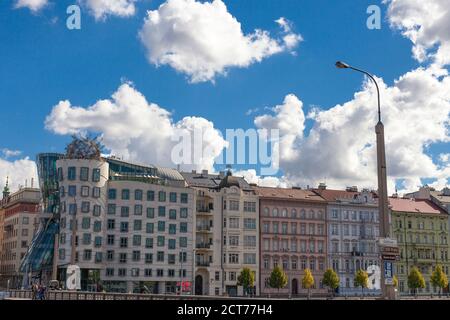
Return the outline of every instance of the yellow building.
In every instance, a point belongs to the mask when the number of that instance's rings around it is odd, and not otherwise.
[[[399,281],[399,288],[400,294],[405,294],[409,293],[407,281],[408,275],[412,267],[416,266],[424,276],[426,285],[425,289],[418,290],[418,293],[426,294],[437,293],[439,288],[433,288],[430,279],[432,273],[436,265],[441,264],[444,271],[449,277],[449,271],[450,263],[448,259],[449,254],[448,235],[448,213],[443,209],[429,200],[423,199],[389,198],[392,215],[391,225],[393,237],[397,239],[400,250],[400,260],[396,264],[396,271]]]

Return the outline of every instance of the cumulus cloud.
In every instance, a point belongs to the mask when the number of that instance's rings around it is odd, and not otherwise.
[[[429,0],[425,1],[419,0],[384,0],[384,3],[388,4],[388,18],[392,27],[399,29],[405,37],[409,38],[413,43],[413,53],[415,58],[421,62],[425,61],[428,58],[432,58],[434,62],[440,65],[450,64],[450,13],[448,0]]]
[[[283,177],[268,176],[262,177],[257,174],[256,170],[252,169],[247,170],[243,170],[237,171],[232,174],[235,176],[239,176],[243,177],[249,183],[264,187],[274,187],[287,188],[291,184]]]
[[[282,105],[275,107],[272,114],[268,114],[255,118],[255,125],[259,128],[280,128],[280,167],[283,171],[285,179],[293,184],[314,185],[326,181],[329,186],[340,188],[352,185],[376,188],[376,137],[374,131],[376,119],[376,92],[372,83],[366,82],[362,90],[356,93],[352,100],[323,111],[317,109],[309,115],[314,124],[308,135],[304,133],[305,119],[301,101],[291,94],[287,97]],[[378,78],[382,97],[383,120],[385,125],[386,147],[389,181],[389,191],[393,192],[397,181],[402,181],[402,192],[417,189],[421,184],[421,178],[434,178],[439,185],[446,184],[450,173],[450,165],[440,166],[434,163],[426,148],[433,143],[450,143],[449,127],[450,121],[450,78],[443,69],[436,75],[433,68],[427,69],[420,68],[407,73],[396,80],[393,86],[386,86],[382,79]]]
[[[79,0],[79,2],[87,7],[96,20],[100,20],[104,19],[108,16],[112,16],[127,17],[135,15],[136,9],[135,4],[138,0]]]
[[[37,169],[34,161],[31,160],[27,157],[13,161],[0,157],[0,186],[2,190],[6,182],[6,177],[9,177],[9,182],[10,190],[13,192],[18,190],[19,186],[25,186],[25,182],[27,181],[29,187],[31,184],[31,179],[33,178],[35,182],[34,187],[37,187]]]
[[[169,112],[155,104],[147,102],[146,98],[129,83],[123,83],[113,95],[111,99],[100,100],[91,106],[85,108],[71,105],[69,101],[60,101],[46,118],[45,124],[47,129],[57,134],[63,135],[72,134],[82,134],[87,132],[100,133],[103,137],[103,144],[115,155],[127,160],[172,167],[180,163],[183,170],[199,169],[213,170],[214,160],[228,144],[214,127],[213,123],[203,118],[197,117],[186,117],[177,122],[173,121]],[[184,153],[180,153],[180,162],[174,162],[174,147],[178,151],[180,146],[186,146]],[[184,156],[188,157],[186,161],[182,162]],[[190,138],[182,141],[182,137]],[[183,141],[188,144],[182,145]],[[188,156],[188,152],[193,156]]]
[[[15,8],[27,8],[34,12],[36,12],[40,10],[45,7],[48,3],[48,0],[17,0],[15,3]]]
[[[268,31],[258,29],[249,34],[244,34],[240,23],[228,11],[226,6],[222,0],[215,0],[211,2],[202,2],[194,0],[167,0],[157,10],[149,11],[139,35],[142,42],[147,50],[147,56],[150,63],[157,65],[168,65],[180,72],[186,74],[192,83],[211,81],[218,75],[224,75],[230,67],[247,67],[253,63],[260,62],[265,58],[284,51],[292,51],[302,39],[301,36],[293,33],[290,25],[286,19],[277,20],[282,29],[283,36],[279,39],[272,38]]]
[[[2,153],[4,158],[7,158],[19,156],[22,152],[18,150],[11,150],[7,148],[3,148],[2,150],[1,148],[1,153]]]

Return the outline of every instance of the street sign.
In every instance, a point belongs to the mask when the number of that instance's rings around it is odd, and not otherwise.
[[[381,252],[382,254],[391,255],[399,255],[400,253],[400,251],[398,247],[387,246],[385,247],[381,247]]]
[[[395,247],[399,244],[397,244],[397,240],[392,238],[379,238],[379,246],[382,247],[390,246],[391,247]]]
[[[393,263],[388,261],[385,261],[384,263],[384,267],[385,279],[389,279],[393,278]]]
[[[392,278],[387,279],[386,277],[385,282],[385,284],[388,285],[393,285],[394,283],[393,282],[393,278]]]
[[[399,261],[400,259],[401,258],[397,255],[382,255],[382,260],[385,261]]]

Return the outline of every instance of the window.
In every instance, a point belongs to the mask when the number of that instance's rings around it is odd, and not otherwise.
[[[256,212],[256,202],[250,202],[244,201],[244,212]]]
[[[239,228],[239,218],[230,218],[229,221],[229,228]]]
[[[129,217],[129,207],[125,206],[122,206],[121,209],[121,217]]]
[[[230,200],[230,206],[229,210],[232,211],[239,211],[239,201],[235,200]]]
[[[229,254],[229,261],[227,261],[231,264],[238,264],[239,262],[239,254],[238,254],[233,253]]]
[[[93,227],[94,232],[100,232],[101,230],[101,221],[95,221],[94,224],[94,229]]]
[[[249,236],[245,235],[244,238],[244,246],[249,247],[256,247],[256,236]]]
[[[273,222],[273,232],[274,234],[278,234],[279,232],[279,230],[278,226],[279,228],[279,223],[277,222]]]
[[[60,196],[61,198],[65,197],[65,190],[64,186],[61,186],[59,189]]]
[[[244,264],[256,264],[256,254],[254,253],[244,253]]]
[[[142,229],[142,220],[134,220],[133,230],[136,231],[141,231]]]
[[[128,232],[129,223],[127,222],[121,222],[120,225],[120,231],[123,232]]]
[[[165,221],[159,221],[158,224],[158,232],[165,232]]]
[[[126,237],[121,237],[120,240],[120,247],[123,248],[124,248],[128,247],[128,238]]]
[[[141,235],[133,235],[133,246],[140,246],[141,244]]]
[[[338,232],[338,225],[336,224],[332,224],[331,227],[331,233],[332,235],[336,235],[340,234]]]
[[[269,222],[264,222],[263,225],[263,232],[265,233],[269,233],[270,227],[270,226]]]
[[[157,261],[160,262],[164,262],[164,252],[160,251],[158,251],[157,254]]]
[[[128,189],[124,189],[122,190],[121,199],[124,200],[129,200],[130,198],[130,190]]]
[[[127,254],[125,253],[120,253],[119,256],[119,262],[122,263],[126,263],[127,261]]]
[[[106,268],[106,275],[107,277],[111,277],[114,276],[114,269],[112,268]]]
[[[229,245],[232,246],[239,246],[239,236],[234,235],[230,235],[232,236],[229,236]]]
[[[182,248],[186,248],[187,246],[187,237],[180,237],[179,239],[181,249]]]
[[[169,224],[169,234],[176,234],[176,224]]]
[[[85,261],[89,261],[91,260],[92,252],[91,250],[84,250],[83,257],[83,258]]]
[[[90,218],[88,217],[83,217],[82,220],[82,229],[89,229],[90,227]]]
[[[138,189],[136,189],[134,193],[135,200],[140,201],[143,199],[143,191]]]
[[[154,214],[154,208],[147,208],[147,218],[153,219],[155,215]]]
[[[134,215],[140,215],[138,216],[142,215],[142,205],[135,205],[134,208]]]
[[[108,250],[106,253],[106,257],[108,258],[105,258],[109,261],[113,261],[114,259],[114,251],[112,250]]]
[[[282,234],[287,234],[288,228],[288,224],[286,223],[282,223]]]
[[[107,222],[107,229],[110,230],[111,230],[115,229],[115,220],[113,219],[108,219]]]
[[[91,234],[87,233],[84,233],[83,236],[83,245],[90,245],[91,243]]]
[[[164,275],[164,270],[162,269],[157,269],[157,276],[159,277],[163,277]]]
[[[99,205],[94,205],[93,208],[93,215],[97,217],[101,215],[101,206]]]
[[[245,218],[244,221],[244,229],[255,230],[256,230],[256,219],[249,218]]]
[[[161,217],[165,217],[166,213],[166,208],[163,206],[159,206],[158,209],[158,216]]]
[[[158,196],[159,203],[160,202],[165,202],[166,200],[166,192],[162,191],[159,191]]]
[[[183,203],[188,203],[188,194],[186,193],[181,193],[180,196],[180,202]]]
[[[135,261],[140,261],[141,252],[139,251],[133,251],[132,254],[132,260]]]
[[[173,192],[170,192],[169,197],[169,201],[172,203],[176,203],[177,201],[177,193]]]
[[[154,201],[155,196],[154,191],[149,190],[148,192],[147,190],[147,201]]]
[[[125,277],[126,275],[126,269],[124,268],[119,268],[118,271],[118,275],[121,277]]]
[[[157,246],[160,247],[161,247],[165,246],[165,237],[163,236],[158,236],[157,239]]]
[[[115,239],[115,235],[113,235],[109,234],[108,236],[107,234],[107,244],[112,246],[113,244],[114,246]]]
[[[187,233],[188,225],[186,222],[181,222],[180,225],[180,233]]]
[[[102,262],[103,256],[102,252],[96,252],[95,255],[95,262],[98,263]]]
[[[153,238],[146,238],[146,242],[145,244],[146,248],[153,248]]]
[[[169,212],[169,219],[175,220],[177,218],[176,215],[176,210],[174,209],[170,209]]]
[[[75,197],[76,195],[76,186],[70,185],[68,187],[68,196],[71,197]]]
[[[84,213],[89,213],[90,209],[90,202],[82,202],[81,208],[81,212]]]
[[[76,168],[74,167],[69,167],[68,170],[68,180],[71,180],[72,181],[76,179]]]
[[[169,239],[168,242],[168,249],[176,249],[176,240],[174,239]]]
[[[152,264],[153,262],[153,254],[151,253],[146,253],[145,256],[145,263],[148,264]]]
[[[147,223],[146,226],[146,233],[154,233],[154,224],[152,223]]]
[[[92,193],[93,198],[100,198],[100,188],[98,187],[93,187],[93,195]]]
[[[188,218],[188,208],[180,208],[180,218]]]
[[[63,181],[64,177],[63,179],[63,172],[62,168],[57,168],[57,171],[58,181]]]
[[[115,200],[117,196],[117,192],[116,189],[109,189],[108,192],[108,199],[114,200],[114,198]]]
[[[81,189],[81,196],[84,197],[89,197],[89,186],[82,186]]]
[[[94,168],[92,172],[92,181],[95,182],[99,182],[100,180],[100,169],[96,168]]]
[[[88,181],[89,177],[89,168],[85,167],[81,167],[80,170],[80,180],[83,181]]]

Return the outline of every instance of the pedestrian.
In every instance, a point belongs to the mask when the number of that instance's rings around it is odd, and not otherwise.
[[[37,294],[37,288],[35,283],[33,283],[32,286],[32,300],[36,300]]]

